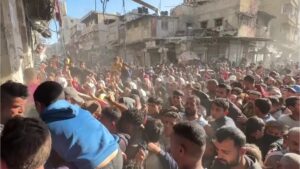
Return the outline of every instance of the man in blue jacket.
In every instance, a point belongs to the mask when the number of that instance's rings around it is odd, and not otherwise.
[[[34,98],[37,111],[39,112],[42,119],[47,125],[51,133],[54,154],[60,157],[60,159],[66,163],[79,169],[112,168],[117,169],[121,169],[123,164],[121,152],[118,145],[118,138],[111,135],[109,131],[97,120],[90,113],[83,109],[64,100],[64,94],[62,86],[55,82],[51,81],[47,81],[38,86],[38,87],[34,93]]]

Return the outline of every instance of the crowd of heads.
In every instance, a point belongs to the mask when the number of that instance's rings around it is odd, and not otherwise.
[[[233,67],[225,61],[212,66],[199,63],[184,65],[163,64],[152,67],[140,67],[127,64],[119,57],[115,57],[111,67],[102,68],[65,58],[61,63],[58,57],[54,56],[37,68],[29,68],[24,71],[24,84],[12,81],[8,81],[1,85],[1,155],[2,167],[34,169],[42,167],[54,159],[49,156],[51,151],[56,151],[63,162],[62,166],[68,168],[78,168],[83,167],[77,162],[82,156],[74,157],[74,162],[64,155],[74,151],[67,148],[63,154],[55,148],[66,146],[58,144],[64,138],[53,136],[60,132],[65,132],[64,124],[72,136],[67,136],[66,141],[78,138],[78,142],[70,141],[80,147],[82,144],[77,129],[91,136],[99,135],[102,139],[98,140],[88,140],[92,143],[99,142],[99,149],[104,147],[115,138],[122,155],[121,165],[117,165],[112,161],[118,157],[114,152],[109,153],[99,165],[94,160],[88,168],[104,168],[108,167],[117,168],[177,168],[184,169],[209,168],[213,169],[234,168],[246,168],[295,169],[300,167],[300,71],[298,63],[292,66],[278,69],[267,69],[260,65],[251,64],[247,67]],[[83,119],[81,124],[73,124],[68,120],[79,117]],[[62,129],[52,127],[60,121],[67,121],[59,125]],[[82,126],[75,125],[87,125],[87,131],[82,131]],[[80,150],[90,152],[99,151],[80,148]],[[70,127],[76,127],[75,131],[69,131]]]

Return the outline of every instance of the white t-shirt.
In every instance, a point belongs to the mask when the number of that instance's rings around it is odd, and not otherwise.
[[[300,127],[300,121],[296,121],[291,118],[290,115],[282,115],[279,119],[279,121],[283,122],[285,125],[289,126],[289,128],[298,127]]]

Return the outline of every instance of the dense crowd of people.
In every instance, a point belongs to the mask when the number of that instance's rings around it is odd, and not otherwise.
[[[247,66],[234,67],[225,61],[218,61],[210,66],[199,63],[173,64],[163,64],[152,67],[143,67],[126,64],[120,57],[116,57],[112,63],[111,67],[87,67],[84,62],[76,62],[72,59],[66,57],[61,63],[58,56],[54,56],[46,62],[40,64],[38,68],[29,68],[24,70],[24,83],[8,81],[1,85],[1,168],[14,169],[137,169],[200,169],[204,168],[211,169],[300,169],[300,63],[294,63],[282,68],[273,67],[270,70],[259,64],[251,64]]]

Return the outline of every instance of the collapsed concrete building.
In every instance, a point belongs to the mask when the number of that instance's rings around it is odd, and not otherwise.
[[[173,8],[170,14],[164,12],[159,16],[156,14],[149,14],[142,10],[130,12],[124,15],[102,14],[104,13],[91,12],[81,19],[80,23],[76,24],[72,27],[70,42],[65,45],[66,54],[87,62],[93,63],[98,62],[105,65],[116,56],[121,56],[128,62],[133,64],[147,66],[170,62],[179,62],[190,59],[198,59],[204,62],[210,62],[220,59],[227,60],[233,64],[248,63],[262,61],[267,63],[276,55],[291,55],[295,53],[292,49],[285,50],[282,46],[293,48],[293,44],[297,43],[298,30],[299,24],[297,20],[299,8],[298,0],[277,0],[273,4],[266,0],[185,0],[183,3]],[[291,14],[286,11],[293,11]]]

